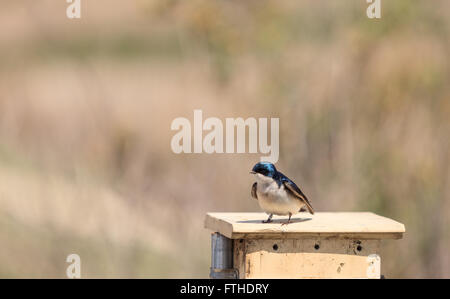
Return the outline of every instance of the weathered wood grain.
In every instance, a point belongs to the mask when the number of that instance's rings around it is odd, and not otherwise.
[[[368,212],[320,212],[313,215],[306,213],[300,213],[292,217],[292,223],[282,226],[282,222],[286,221],[286,217],[280,217],[274,216],[274,223],[260,223],[268,217],[265,213],[207,213],[205,221],[205,227],[213,231],[232,239],[249,239],[253,238],[262,239],[314,237],[329,238],[334,237],[356,239],[398,239],[402,238],[405,231],[404,225],[391,219]]]
[[[238,269],[240,278],[380,278],[380,259],[379,254],[380,240],[366,240],[362,241],[356,240],[309,238],[300,239],[261,239],[235,240],[234,253],[234,268]]]

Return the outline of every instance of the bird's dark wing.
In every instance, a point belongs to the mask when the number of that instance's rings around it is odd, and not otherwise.
[[[256,199],[258,199],[257,196],[256,190],[257,188],[257,183],[255,182],[252,186],[251,192],[251,196]]]
[[[297,185],[287,177],[281,173],[279,172],[280,179],[281,183],[285,186],[286,190],[289,192],[304,203],[311,214],[314,214],[314,211],[308,199],[304,193],[303,195],[303,193]]]

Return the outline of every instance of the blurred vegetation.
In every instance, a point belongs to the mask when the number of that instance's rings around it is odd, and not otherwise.
[[[205,117],[280,117],[280,169],[299,183],[318,211],[372,211],[405,223],[407,231],[404,239],[384,243],[382,271],[386,277],[450,277],[450,160],[449,140],[450,132],[450,67],[448,57],[450,50],[450,4],[445,1],[382,1],[382,19],[372,20],[366,18],[366,1],[332,1],[140,0],[135,1],[101,0],[82,4],[82,19],[70,20],[65,17],[66,2],[1,1],[0,24],[0,217],[0,277],[65,277],[67,254],[78,253],[82,258],[82,277],[207,277],[209,268],[209,232],[202,227],[205,211],[258,211],[257,204],[248,196],[252,181],[247,172],[261,155],[175,155],[170,148],[170,122],[181,115],[192,120],[194,109],[202,109]]]

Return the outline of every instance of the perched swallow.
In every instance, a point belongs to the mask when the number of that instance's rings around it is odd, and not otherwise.
[[[301,211],[306,211],[306,208],[311,214],[315,213],[308,199],[296,184],[283,174],[277,170],[273,164],[268,162],[260,162],[255,165],[250,173],[255,175],[256,181],[253,185],[251,191],[252,197],[258,200],[259,205],[263,211],[269,214],[269,218],[261,222],[266,223],[271,222],[273,215],[289,215],[288,221],[282,224],[290,224],[291,216]]]

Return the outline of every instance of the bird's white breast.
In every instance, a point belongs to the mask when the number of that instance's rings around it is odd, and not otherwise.
[[[258,202],[262,210],[269,214],[282,215],[294,214],[298,213],[300,209],[304,204],[299,200],[290,195],[285,189],[284,185],[278,186],[277,182],[271,178],[264,176],[260,174],[256,174],[257,184],[257,189],[256,191],[258,199]]]

